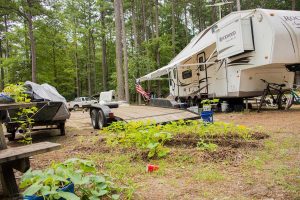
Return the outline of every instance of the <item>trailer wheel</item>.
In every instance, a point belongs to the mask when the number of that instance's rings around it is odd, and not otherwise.
[[[105,126],[105,118],[103,113],[102,110],[99,110],[98,115],[98,128],[101,129]]]
[[[60,135],[63,136],[65,135],[65,122],[61,123],[59,125],[60,132]]]
[[[9,141],[14,141],[15,139],[16,133],[16,129],[12,128],[13,129],[8,129],[7,132],[10,133],[7,137]]]
[[[92,110],[90,116],[91,114],[91,122],[94,129],[99,129],[99,125],[98,120],[99,122],[98,117],[98,113],[96,109],[94,109]]]
[[[74,105],[73,108],[74,112],[75,111],[79,110],[79,105]]]

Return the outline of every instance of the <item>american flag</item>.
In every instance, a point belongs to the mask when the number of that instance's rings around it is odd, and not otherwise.
[[[146,100],[150,100],[150,94],[145,91],[140,84],[136,83],[136,91],[143,96]]]

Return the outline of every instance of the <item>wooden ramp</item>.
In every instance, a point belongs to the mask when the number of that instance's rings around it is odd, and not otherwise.
[[[189,111],[185,110],[168,108],[145,106],[122,105],[118,108],[112,110],[115,116],[127,122],[134,121],[154,121],[157,123],[165,123],[167,122],[180,120],[197,119],[201,117],[199,115]]]

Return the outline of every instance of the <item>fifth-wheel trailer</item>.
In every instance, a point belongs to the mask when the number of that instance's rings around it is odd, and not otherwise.
[[[287,87],[292,85],[294,80],[294,71],[299,70],[300,66],[300,11],[274,10],[257,9],[234,12],[226,16],[194,37],[191,41],[168,65],[157,70],[138,79],[137,82],[159,79],[164,75],[168,75],[170,95],[175,98],[188,99],[216,98],[237,100],[261,95],[266,86],[260,79],[275,83],[285,83]]]

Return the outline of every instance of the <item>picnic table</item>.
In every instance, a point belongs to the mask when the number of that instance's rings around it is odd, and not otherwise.
[[[3,195],[2,197],[0,193],[0,199],[20,199],[19,191],[14,172],[14,168],[15,169],[23,173],[27,171],[30,167],[29,157],[39,154],[44,153],[55,150],[60,148],[60,144],[48,142],[42,142],[23,146],[11,148],[7,148],[3,126],[3,124],[6,118],[7,109],[29,108],[36,105],[35,103],[21,103],[23,104],[16,103],[13,104],[0,104],[0,180],[2,188]]]

